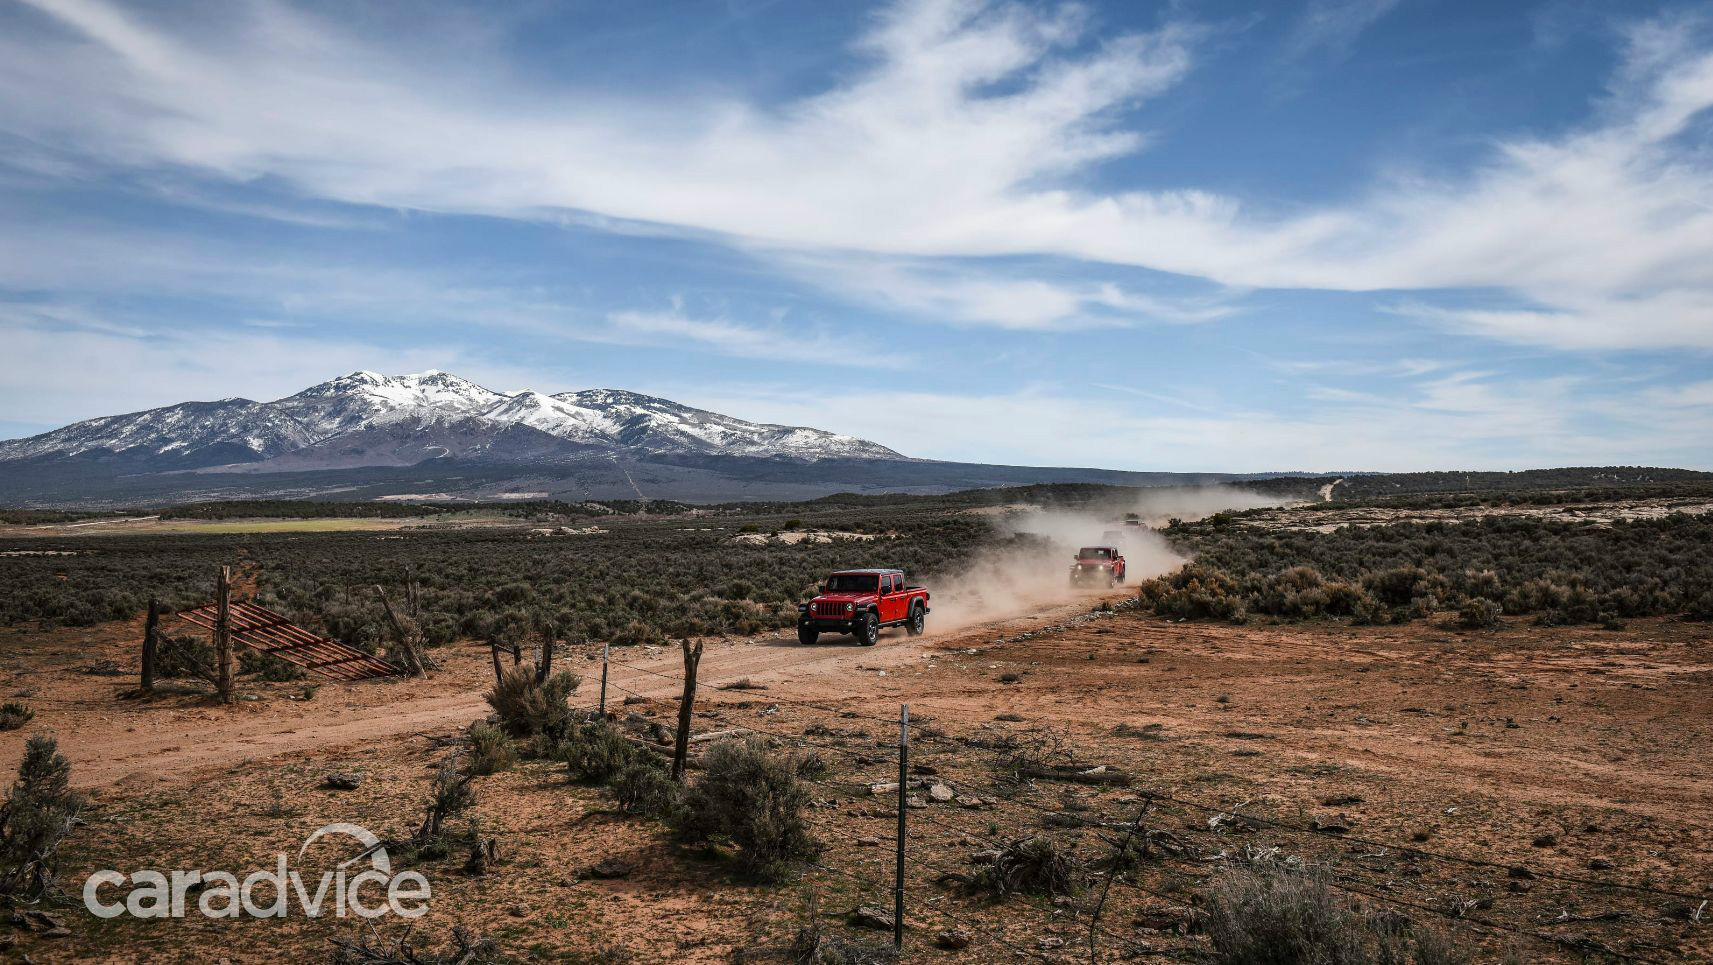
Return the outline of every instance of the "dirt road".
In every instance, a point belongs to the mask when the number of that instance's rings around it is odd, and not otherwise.
[[[301,699],[303,684],[240,683],[242,699],[229,709],[211,705],[200,689],[168,692],[149,700],[120,698],[135,685],[136,640],[141,638],[140,621],[41,634],[18,633],[8,647],[10,673],[0,679],[4,692],[23,693],[38,715],[29,729],[0,735],[0,768],[15,768],[27,732],[52,732],[75,766],[72,780],[81,788],[129,787],[185,780],[250,762],[303,753],[334,753],[354,746],[467,723],[489,712],[482,695],[492,680],[486,648],[468,645],[436,651],[446,667],[429,679],[320,683],[312,699]],[[1100,600],[1123,594],[1095,594],[1026,617],[912,639],[902,629],[885,631],[878,646],[863,649],[836,635],[811,648],[798,644],[793,633],[708,641],[700,675],[704,700],[720,701],[719,685],[744,680],[783,691],[815,679],[850,683],[867,675],[881,681],[888,669],[922,662],[928,653],[964,647],[997,634],[1015,633],[1072,618]],[[650,697],[677,697],[683,663],[677,648],[643,647],[614,652],[610,680],[615,704],[629,692]],[[583,699],[592,702],[599,683],[598,648],[584,647],[560,658],[562,666],[584,675]],[[123,675],[105,676],[82,672],[105,661],[120,667]],[[846,686],[834,699],[869,698],[856,686]],[[811,688],[824,697],[827,686]]]

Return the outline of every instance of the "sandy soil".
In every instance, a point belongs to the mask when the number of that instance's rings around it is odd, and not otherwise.
[[[498,838],[505,863],[484,878],[462,875],[458,859],[425,865],[438,897],[416,932],[437,941],[460,922],[537,961],[727,961],[735,948],[782,942],[804,917],[811,892],[828,924],[858,904],[888,904],[893,809],[866,785],[897,778],[888,754],[900,702],[913,708],[913,759],[978,807],[935,803],[911,812],[910,944],[924,961],[1088,960],[1086,900],[984,905],[935,883],[991,843],[1096,816],[1128,820],[1146,805],[1145,825],[1184,845],[1111,890],[1103,961],[1122,947],[1183,956],[1206,940],[1165,931],[1220,855],[1298,857],[1335,867],[1341,882],[1402,904],[1416,918],[1459,908],[1467,919],[1673,962],[1713,959],[1712,926],[1676,920],[1683,899],[1551,879],[1554,874],[1702,895],[1713,892],[1713,776],[1704,756],[1713,734],[1713,650],[1706,625],[1636,620],[1624,631],[1516,626],[1470,634],[1435,624],[1372,628],[1319,625],[1248,627],[1171,623],[1131,612],[1090,613],[1088,600],[1010,621],[915,639],[890,630],[872,650],[833,642],[806,649],[782,637],[708,643],[696,729],[748,727],[817,747],[834,769],[817,788],[812,822],[829,849],[801,883],[768,889],[736,881],[720,857],[680,852],[654,824],[613,816],[606,791],[566,784],[561,767],[533,763],[480,780],[480,827]],[[105,659],[130,667],[140,627],[117,623],[87,630],[0,633],[0,695],[22,695],[39,713],[27,731],[0,734],[0,766],[14,767],[26,732],[55,732],[97,808],[69,856],[74,885],[96,867],[264,868],[329,821],[356,821],[383,835],[409,832],[444,739],[485,712],[486,654],[471,646],[442,651],[447,667],[431,680],[328,684],[303,701],[300,684],[246,684],[253,699],[222,709],[197,692],[121,700],[132,680],[82,672]],[[70,938],[17,937],[36,961],[171,959],[238,962],[320,957],[353,924],[334,920],[103,922],[72,909]],[[622,653],[610,679],[614,710],[667,722],[676,708],[678,653],[641,650]],[[1018,748],[1041,745],[1052,759],[1119,766],[1137,777],[1129,788],[1002,780]],[[1336,823],[1345,833],[1315,834],[1210,818],[1228,808],[1295,828]],[[932,949],[934,932],[964,921],[977,938],[963,953]],[[1579,960],[1572,948],[1517,938],[1530,960]],[[592,700],[600,673],[589,652],[561,659],[586,678],[580,696]],[[365,775],[358,791],[329,791],[320,781],[333,768]],[[1055,831],[1092,857],[1113,832]],[[633,866],[620,878],[592,878],[589,867],[610,856]],[[1434,853],[1494,862],[1497,867],[1438,859]],[[1526,864],[1535,878],[1510,877],[1507,866]],[[1509,939],[1488,938],[1486,952],[1495,958]],[[744,678],[758,690],[719,689]]]

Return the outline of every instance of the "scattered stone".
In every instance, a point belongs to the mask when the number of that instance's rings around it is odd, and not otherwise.
[[[1338,807],[1359,804],[1364,802],[1364,798],[1358,795],[1349,794],[1347,795],[1337,795],[1325,798],[1321,801],[1322,805],[1328,807]]]
[[[1004,722],[1023,722],[1024,718],[1020,715],[1008,712],[999,714],[995,716],[994,720]]]
[[[520,903],[515,903],[507,907],[507,912],[510,916],[518,918],[528,917],[530,910],[526,904]]]
[[[880,838],[869,836],[857,838],[857,845],[860,847],[879,847],[882,843]]]
[[[1599,857],[1589,858],[1587,864],[1587,868],[1591,870],[1609,870],[1613,867],[1613,863],[1607,859]]]
[[[326,775],[324,782],[324,787],[333,790],[356,790],[361,785],[363,778],[361,774],[350,772],[331,772]]]
[[[1550,833],[1542,833],[1534,838],[1531,843],[1534,847],[1541,848],[1545,848],[1555,846],[1558,842],[1557,835]]]
[[[922,809],[928,806],[926,801],[919,795],[909,795],[906,800],[906,807],[913,809]]]
[[[869,793],[873,796],[882,796],[894,793],[898,790],[899,786],[895,781],[890,783],[879,783],[869,785]]]
[[[969,809],[976,809],[982,807],[985,803],[981,798],[971,795],[958,795],[955,799],[955,803],[964,808]]]
[[[1065,940],[1057,936],[1047,936],[1037,940],[1038,947],[1044,950],[1058,949],[1065,946]]]
[[[948,950],[961,950],[966,948],[972,943],[972,935],[966,930],[959,928],[950,928],[938,932],[935,937],[935,943],[937,947]]]
[[[1349,832],[1356,822],[1343,812],[1332,815],[1318,815],[1311,820],[1311,827],[1316,831],[1328,834],[1343,834]]]
[[[916,764],[911,766],[911,772],[920,776],[937,776],[939,772],[937,767],[927,764]]]
[[[860,906],[852,911],[847,918],[852,926],[888,931],[894,928],[894,920],[890,912],[875,906]]]
[[[936,783],[929,787],[928,791],[928,795],[930,799],[937,803],[946,803],[951,801],[955,798],[955,793],[951,788],[944,784]]]
[[[1519,865],[1508,867],[1507,874],[1512,879],[1531,880],[1536,877],[1528,868]]]
[[[1187,934],[1190,929],[1191,920],[1188,914],[1171,908],[1161,907],[1151,907],[1140,910],[1133,922],[1135,927],[1142,930],[1180,934]]]
[[[1511,880],[1507,882],[1507,890],[1512,893],[1519,894],[1525,894],[1532,891],[1533,886],[1526,881],[1518,880]]]
[[[614,856],[609,856],[604,858],[589,869],[590,876],[597,879],[609,880],[625,878],[634,872],[636,866],[633,862]]]

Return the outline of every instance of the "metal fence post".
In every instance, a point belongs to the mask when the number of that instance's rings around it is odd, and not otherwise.
[[[610,642],[603,642],[602,666],[599,703],[599,712],[601,716],[605,717]]]
[[[898,950],[902,948],[904,916],[905,850],[906,830],[909,720],[908,704],[902,704],[900,714],[899,765],[894,903],[894,945]]]

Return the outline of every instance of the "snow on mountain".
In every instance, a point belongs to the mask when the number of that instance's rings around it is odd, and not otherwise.
[[[33,437],[0,443],[0,460],[14,460],[54,455],[76,456],[99,451],[149,457],[171,456],[193,460],[200,454],[217,455],[222,461],[250,461],[288,452],[314,441],[311,433],[289,414],[250,400],[233,398],[210,402],[191,402],[134,413],[91,419]]]
[[[373,457],[376,465],[398,465],[422,451],[425,458],[457,454],[464,458],[550,458],[556,444],[567,454],[597,450],[749,456],[783,456],[796,459],[904,457],[875,443],[818,429],[754,423],[658,398],[617,389],[596,389],[550,395],[528,390],[505,395],[443,371],[391,377],[361,370],[267,404],[241,399],[186,403],[138,413],[89,420],[26,439],[0,443],[0,460],[110,453],[171,459],[176,464],[206,466],[279,461],[281,465],[349,464]],[[520,427],[546,436],[515,434]]]
[[[388,421],[431,420],[437,416],[476,416],[507,397],[454,375],[432,370],[418,375],[384,376],[365,370],[325,382],[273,403],[308,428],[318,440],[333,437],[381,418]]]
[[[727,455],[866,458],[901,458],[897,452],[865,440],[811,428],[752,423],[721,414],[689,407],[664,399],[616,389],[593,389],[553,396],[581,410],[598,414],[599,426],[615,441],[626,446],[668,451],[695,451]]]

